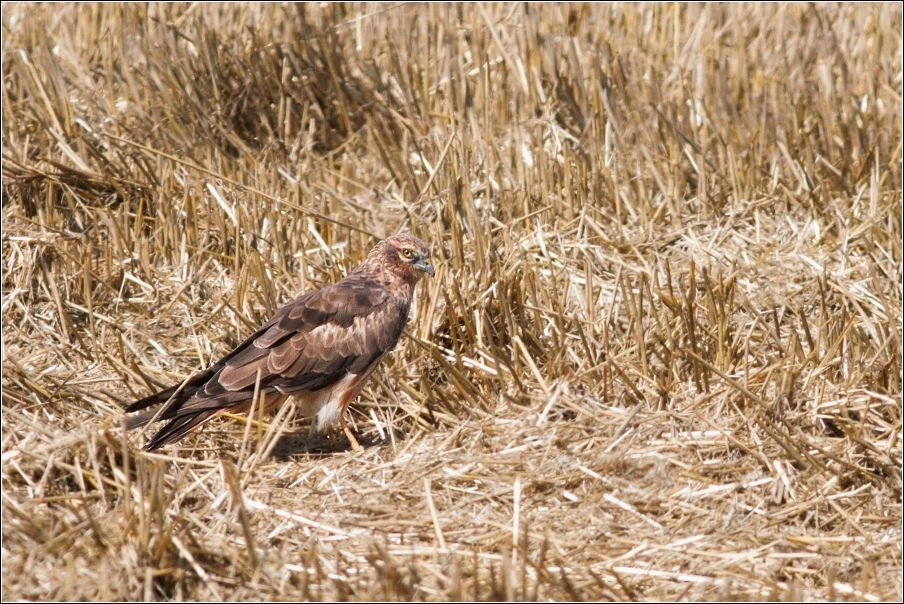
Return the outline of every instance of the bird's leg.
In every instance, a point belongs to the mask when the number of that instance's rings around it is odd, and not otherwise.
[[[357,452],[362,451],[362,448],[353,435],[347,424],[346,420],[346,416],[344,411],[340,417],[340,426],[344,432],[348,439],[350,443],[353,450]]]

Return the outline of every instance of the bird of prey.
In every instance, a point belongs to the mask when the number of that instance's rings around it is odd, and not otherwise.
[[[210,419],[226,412],[248,412],[257,387],[261,401],[270,408],[294,395],[301,412],[305,417],[316,416],[311,431],[343,429],[355,451],[361,448],[346,425],[345,414],[348,405],[362,389],[368,377],[398,341],[406,323],[415,286],[424,274],[434,275],[426,243],[411,235],[401,234],[384,239],[372,249],[362,264],[336,283],[305,294],[278,310],[275,315],[239,346],[205,370],[194,375],[182,383],[137,401],[127,407],[126,429],[133,429],[157,420],[169,422],[152,437],[144,448],[150,451],[174,443]]]

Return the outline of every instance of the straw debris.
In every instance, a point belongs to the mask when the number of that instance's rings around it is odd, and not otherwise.
[[[3,600],[400,600],[799,599],[901,600],[902,594],[902,125],[902,11],[899,5],[707,5],[3,4],[2,584]],[[287,408],[276,417],[223,418],[162,453],[141,453],[142,436],[120,429],[123,406],[204,366],[228,351],[292,296],[341,278],[378,239],[401,229],[415,233],[433,246],[438,275],[420,287],[406,336],[351,409],[364,452],[309,450],[305,424]]]

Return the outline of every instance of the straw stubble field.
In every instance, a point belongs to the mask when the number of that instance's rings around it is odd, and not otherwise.
[[[901,469],[902,11],[899,5],[590,5],[44,5],[3,3],[3,137],[2,594],[5,599],[817,599],[902,599]],[[380,237],[408,230],[430,243],[438,271],[420,286],[406,334],[350,411],[364,450],[309,451],[306,424],[287,407],[276,417],[224,418],[157,454],[140,452],[146,434],[123,434],[119,424],[127,402],[185,377],[227,352],[294,295],[340,279]]]

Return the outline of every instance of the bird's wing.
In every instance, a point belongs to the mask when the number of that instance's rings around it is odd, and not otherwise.
[[[364,372],[385,353],[395,346],[406,323],[410,300],[397,297],[380,285],[362,278],[347,278],[335,284],[302,296],[281,309],[264,325],[244,342],[206,370],[190,378],[178,393],[175,387],[134,403],[125,411],[132,412],[172,399],[157,417],[161,420],[174,419],[172,423],[160,432],[173,432],[168,435],[157,434],[148,447],[154,448],[176,440],[213,415],[250,400],[259,374],[261,391],[266,393],[279,392],[285,394],[316,390],[332,385],[349,373],[356,374]],[[127,427],[136,427],[149,422],[154,417],[150,409],[126,421]]]
[[[358,374],[364,371],[380,356],[395,346],[401,334],[407,317],[409,301],[396,299],[385,288],[361,280],[348,280],[315,292],[296,301],[282,310],[278,320],[272,321],[250,338],[250,342],[221,360],[217,371],[204,387],[204,396],[215,396],[221,393],[253,389],[259,372],[261,387],[289,394],[294,392],[318,390],[334,383],[349,373]]]

